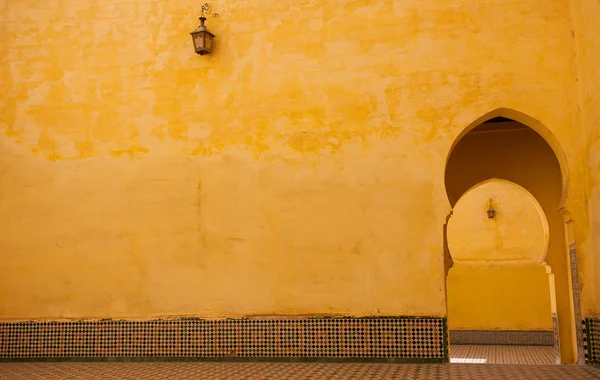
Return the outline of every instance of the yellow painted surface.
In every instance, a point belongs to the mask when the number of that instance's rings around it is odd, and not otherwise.
[[[226,0],[215,2],[208,26],[217,36],[213,55],[194,55],[189,32],[198,25],[199,3],[173,1],[38,2],[17,0],[0,2],[0,127],[5,133],[0,139],[0,318],[114,317],[145,318],[162,315],[239,316],[252,314],[445,315],[442,226],[450,209],[444,183],[445,159],[456,138],[470,123],[496,108],[515,109],[536,119],[555,137],[568,162],[568,196],[565,205],[576,220],[582,279],[583,309],[593,308],[591,250],[585,245],[589,232],[584,188],[588,186],[579,119],[579,106],[569,1],[497,0],[479,4],[464,0],[350,2],[341,0],[309,1]],[[557,220],[548,215],[551,232]]]
[[[448,325],[451,330],[552,330],[551,305],[548,276],[543,265],[534,263],[520,263],[514,264],[500,263],[462,262],[457,264],[449,271],[448,282]]]
[[[451,255],[455,262],[472,261],[498,262],[517,261],[527,261],[540,263],[544,261],[548,246],[548,225],[542,209],[533,196],[520,186],[504,180],[489,180],[478,185],[467,192],[455,205],[448,227],[448,242]],[[487,211],[490,206],[490,201],[495,211],[495,218],[489,218]]]
[[[588,289],[589,293],[594,293],[595,307],[587,313],[600,316],[600,277],[598,273],[600,267],[600,116],[600,4],[597,0],[572,1],[572,10],[575,40],[577,44],[577,73],[580,85],[579,97],[581,108],[580,118],[585,134],[586,149],[585,153],[588,159],[588,165],[582,165],[582,169],[589,175],[589,193],[585,195],[590,198],[586,206],[590,216],[590,226],[591,236],[577,236],[577,239],[582,239],[590,251],[594,253],[593,257],[596,275],[593,289]]]

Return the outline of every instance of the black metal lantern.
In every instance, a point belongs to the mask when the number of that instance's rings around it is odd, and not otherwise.
[[[490,206],[487,212],[488,216],[489,219],[493,219],[495,216],[495,209],[494,209],[492,204],[492,200],[490,200]]]
[[[201,55],[210,54],[215,36],[215,35],[210,32],[205,25],[206,18],[204,12],[210,9],[209,3],[205,3],[202,7],[202,14],[200,18],[201,24],[197,29],[190,33],[192,37],[196,53]]]

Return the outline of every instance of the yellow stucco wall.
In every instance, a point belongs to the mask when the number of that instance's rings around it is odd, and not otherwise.
[[[457,203],[453,209],[453,214],[449,221],[448,228],[448,245],[454,262],[473,261],[501,262],[514,261],[527,261],[540,263],[544,261],[547,252],[549,235],[547,222],[542,209],[533,196],[520,186],[504,180],[489,180],[468,191]],[[489,218],[487,212],[490,206],[490,201],[495,211],[495,218]]]
[[[452,330],[552,330],[552,316],[548,276],[543,265],[532,263],[459,262],[451,269],[448,276],[448,327]]]
[[[584,152],[590,162],[582,167],[589,175],[589,198],[588,207],[591,223],[590,227],[591,235],[589,239],[584,240],[587,247],[593,254],[596,274],[600,269],[600,117],[600,37],[600,3],[595,0],[582,0],[580,1],[572,1],[572,11],[574,23],[574,33],[577,46],[577,72],[580,85],[579,97],[582,111],[580,115],[583,130],[585,136],[584,140],[587,146]],[[595,288],[588,291],[595,293],[595,307],[587,314],[600,316],[600,276],[596,275],[595,280]]]
[[[531,194],[516,184],[503,180],[492,179],[475,186],[462,196],[455,206],[448,225],[448,246],[454,262],[447,279],[449,329],[457,330],[552,330],[549,281],[545,266],[541,264],[545,259],[548,246],[548,227],[543,211]],[[490,198],[496,213],[493,219],[488,218],[487,212]]]
[[[0,1],[0,126],[5,133],[0,139],[0,318],[114,317],[145,318],[161,315],[237,316],[253,314],[446,315],[441,228],[450,209],[444,186],[445,158],[455,139],[467,125],[488,112],[501,107],[516,109],[540,121],[559,141],[569,163],[569,206],[585,238],[589,230],[580,186],[584,183],[577,111],[577,93],[569,1],[492,1],[476,6],[470,1],[382,1],[373,3],[338,1],[214,1],[212,10],[220,15],[207,21],[217,38],[214,54],[203,57],[194,54],[188,32],[196,27],[200,4],[180,1],[107,1],[101,3]],[[585,246],[580,249],[584,283],[592,275]],[[593,294],[583,287],[583,306],[589,308]]]

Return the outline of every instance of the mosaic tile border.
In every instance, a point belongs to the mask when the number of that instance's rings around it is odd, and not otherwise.
[[[554,331],[502,331],[480,330],[450,330],[450,344],[455,345],[513,345],[536,346],[555,346]]]
[[[560,365],[561,363],[560,343],[559,332],[559,326],[558,317],[557,313],[552,313],[553,333],[554,348],[555,360],[555,364]]]
[[[600,365],[600,319],[590,318],[586,318],[583,322],[582,334],[585,340],[583,345],[586,364]]]
[[[446,319],[437,317],[366,317],[362,318],[243,319],[216,320],[190,319],[138,321],[110,320],[65,322],[53,321],[39,321],[0,323],[0,360],[124,360],[229,360],[340,361],[384,361],[421,363],[426,362],[448,362]]]
[[[569,245],[569,259],[571,272],[573,308],[576,323],[583,320],[581,312],[580,290],[579,279],[579,274],[576,244],[571,242]],[[581,329],[575,328],[577,352],[577,364],[585,364],[584,336]]]

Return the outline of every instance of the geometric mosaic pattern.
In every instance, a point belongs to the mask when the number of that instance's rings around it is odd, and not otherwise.
[[[543,346],[554,346],[554,335],[553,331],[509,331],[475,330],[452,330],[450,333],[450,344],[455,345],[504,345]]]
[[[260,379],[281,380],[403,380],[421,379],[426,380],[590,380],[600,378],[600,369],[589,366],[525,365],[463,364],[400,364],[346,363],[222,363],[199,362],[189,363],[166,363],[162,362],[142,363],[0,363],[0,380],[58,380],[75,379],[98,380],[121,380],[125,379],[146,380],[240,380]]]
[[[575,321],[582,321],[579,279],[579,273],[577,256],[576,243],[569,243],[569,256],[571,272],[572,298]],[[585,364],[584,355],[584,335],[582,334],[582,330],[576,328],[575,333],[576,331],[577,359],[577,364]]]
[[[244,319],[211,321],[199,319],[136,321],[119,321],[115,320],[64,322],[32,322],[0,323],[0,358],[11,359],[77,358],[211,358],[234,359],[270,358],[291,359],[329,358],[348,359],[375,358],[411,362],[447,362],[446,323],[444,318],[390,317],[370,317],[366,318],[254,319]]]
[[[585,339],[584,346],[584,351],[586,363],[591,364],[600,364],[600,320],[587,318],[583,324],[583,335]]]
[[[554,356],[555,360],[554,364],[561,364],[560,344],[559,333],[559,326],[557,313],[552,313],[553,332],[554,352]]]

